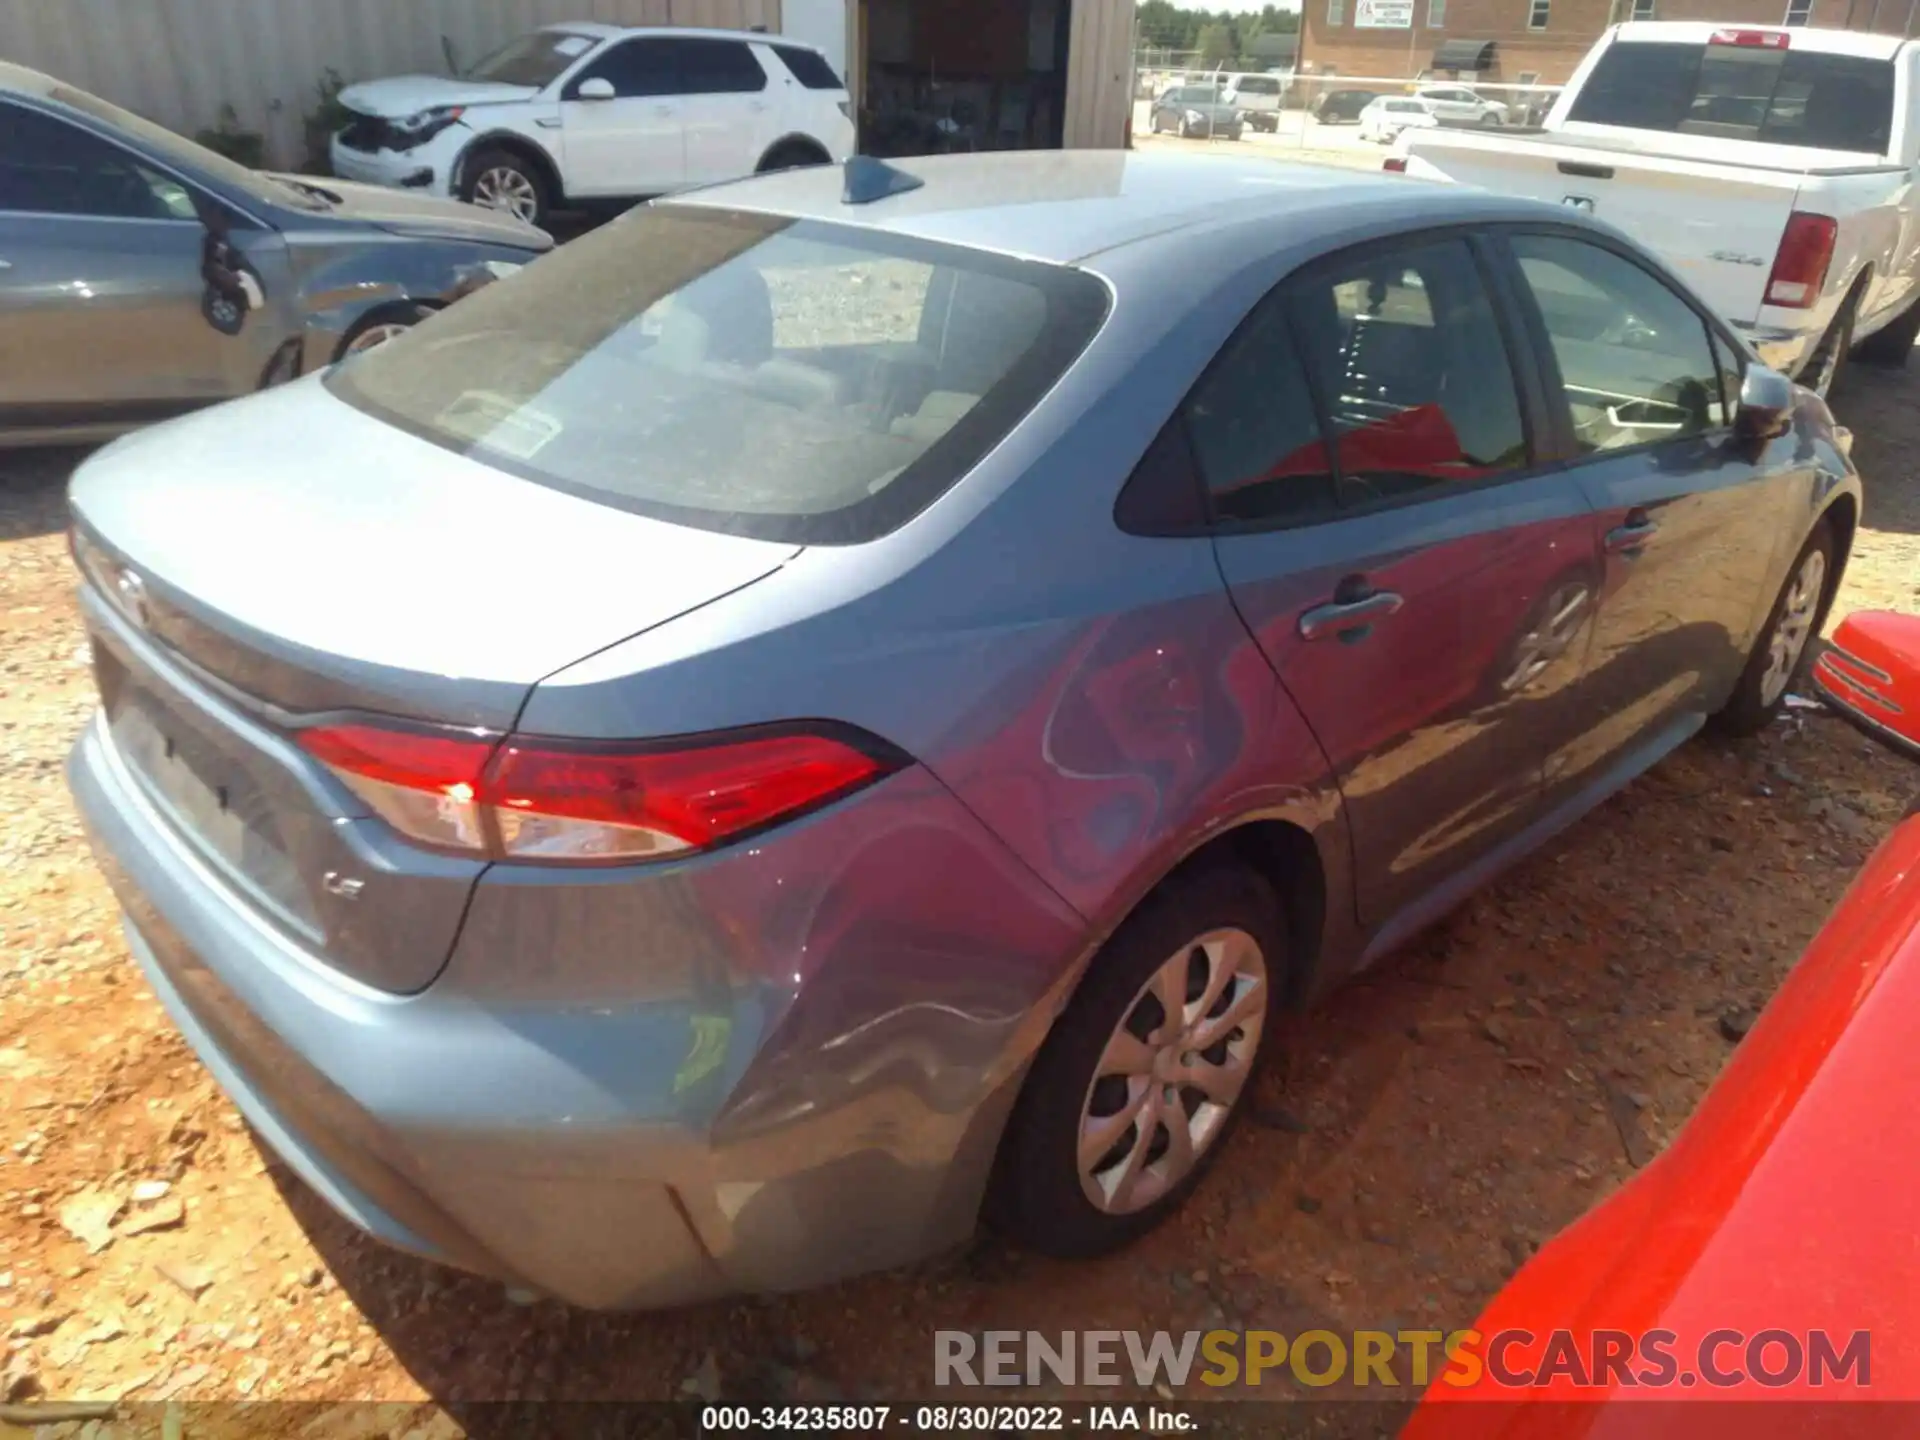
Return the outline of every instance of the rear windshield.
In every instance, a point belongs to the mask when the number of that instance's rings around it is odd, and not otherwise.
[[[684,206],[650,206],[574,242],[507,281],[484,288],[412,331],[333,370],[325,383],[344,401],[434,443],[524,477],[598,502],[701,528],[796,544],[862,543],[901,525],[954,484],[1029,411],[1082,351],[1107,313],[1106,287],[1088,273],[834,224]]]
[[[1792,49],[1634,41],[1610,45],[1574,99],[1567,118],[1571,121],[1843,151],[1884,154],[1890,142],[1893,106],[1894,66],[1887,60]]]

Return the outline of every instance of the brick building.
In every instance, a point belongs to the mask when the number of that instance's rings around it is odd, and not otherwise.
[[[1394,79],[1427,76],[1516,85],[1562,83],[1609,23],[1630,20],[1704,20],[1775,26],[1813,25],[1920,35],[1920,0],[1303,0],[1300,65],[1303,74]]]

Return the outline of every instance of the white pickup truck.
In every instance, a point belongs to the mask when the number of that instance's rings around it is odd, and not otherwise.
[[[1765,362],[1824,395],[1849,353],[1869,363],[1905,364],[1920,325],[1920,41],[1841,30],[1733,27],[1687,22],[1635,22],[1610,28],[1590,51],[1536,133],[1426,129],[1405,131],[1386,168],[1567,204],[1604,218],[1655,251],[1749,339]]]

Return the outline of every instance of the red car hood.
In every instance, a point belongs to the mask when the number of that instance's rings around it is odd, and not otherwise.
[[[1402,1440],[1499,1440],[1800,1435],[1890,1435],[1920,1429],[1920,1226],[1920,805],[1873,855],[1682,1132],[1656,1162],[1541,1250],[1491,1303],[1473,1327],[1485,1338],[1506,1330],[1570,1331],[1585,1355],[1597,1331],[1669,1331],[1682,1376],[1715,1331],[1827,1333],[1837,1351],[1862,1330],[1870,1336],[1868,1384],[1852,1378],[1814,1388],[1806,1371],[1783,1385],[1743,1384],[1581,1385],[1563,1377],[1517,1389],[1485,1370],[1470,1384],[1435,1380]],[[1820,1407],[1676,1404],[1681,1401],[1825,1401]],[[1512,1353],[1537,1368],[1544,1353],[1539,1345]],[[1865,1402],[1904,1401],[1896,1412]],[[1724,1357],[1739,1366],[1738,1343]]]

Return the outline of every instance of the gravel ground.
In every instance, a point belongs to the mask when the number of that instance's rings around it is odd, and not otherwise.
[[[1750,743],[1693,743],[1375,973],[1285,1029],[1284,1054],[1223,1161],[1181,1217],[1120,1258],[1068,1267],[1014,1252],[988,1238],[936,1263],[803,1296],[711,1306],[666,1316],[607,1317],[511,1303],[499,1288],[393,1255],[361,1239],[262,1152],[170,1027],[129,962],[104,885],[89,863],[61,779],[62,758],[93,700],[61,528],[63,481],[75,455],[0,455],[0,913],[0,1320],[8,1387],[16,1397],[380,1399],[396,1403],[369,1433],[455,1433],[463,1405],[489,1399],[925,1394],[935,1328],[1384,1327],[1465,1321],[1531,1250],[1630,1173],[1673,1133],[1911,790],[1913,774],[1817,713]],[[1870,497],[1843,604],[1920,609],[1920,369],[1913,376],[1855,372],[1837,407],[1855,430]]]

